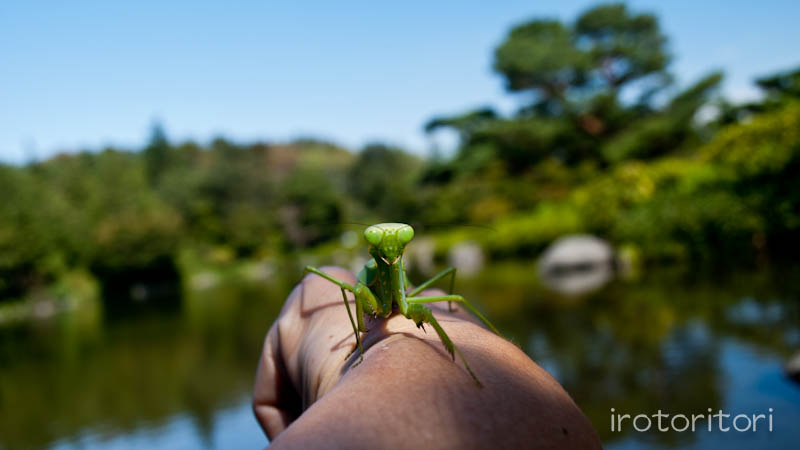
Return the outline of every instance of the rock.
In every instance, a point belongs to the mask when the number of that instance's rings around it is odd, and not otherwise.
[[[449,256],[449,261],[451,266],[455,267],[459,276],[470,276],[479,272],[485,266],[485,259],[482,248],[476,242],[470,241],[465,241],[454,246],[450,249]]]
[[[538,267],[539,275],[546,286],[560,293],[571,295],[581,294],[599,288],[613,278],[615,270],[615,254],[611,245],[599,238],[588,235],[571,235],[559,239],[550,245],[539,260]]]
[[[245,274],[249,279],[256,281],[265,281],[271,277],[274,273],[275,269],[269,261],[263,260],[252,264],[246,267]]]
[[[426,274],[433,273],[435,270],[434,260],[435,250],[435,241],[427,237],[421,237],[413,241],[406,249],[404,257],[407,268],[412,267]]]
[[[348,266],[353,273],[357,274],[363,269],[365,264],[370,260],[363,256],[355,256],[350,262]]]
[[[192,276],[190,279],[190,284],[192,289],[199,290],[203,290],[208,289],[214,286],[219,282],[218,277],[214,273],[210,272],[202,272]]]
[[[137,283],[132,285],[130,289],[129,294],[130,298],[135,302],[143,302],[147,300],[150,294],[146,285],[141,283]]]
[[[571,235],[559,239],[549,246],[543,255],[539,263],[541,268],[547,271],[578,268],[589,266],[611,264],[614,258],[614,253],[612,247],[602,239],[589,235]]]
[[[56,306],[54,302],[50,300],[40,300],[35,303],[33,307],[33,314],[36,318],[41,319],[49,318],[57,312]]]
[[[800,383],[800,352],[798,352],[786,363],[785,370],[787,376],[796,382]]]

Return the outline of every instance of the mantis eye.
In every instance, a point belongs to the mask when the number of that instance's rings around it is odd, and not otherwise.
[[[413,239],[414,235],[414,231],[412,227],[406,226],[397,231],[397,235],[399,240],[404,244],[409,242]]]
[[[383,238],[383,231],[377,228],[373,227],[369,227],[364,231],[364,236],[368,243],[374,246],[378,246]]]

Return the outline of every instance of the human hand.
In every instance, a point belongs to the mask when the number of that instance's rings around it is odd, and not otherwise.
[[[275,447],[295,448],[600,448],[599,441],[589,422],[558,383],[514,345],[481,327],[473,317],[461,310],[451,313],[445,305],[430,304],[437,319],[467,360],[484,386],[479,388],[461,364],[454,362],[445,350],[435,333],[427,334],[401,315],[367,321],[369,331],[363,334],[364,353],[362,364],[353,367],[359,356],[358,350],[348,357],[356,343],[339,287],[316,275],[309,275],[293,290],[267,336],[256,379],[253,404],[256,417]],[[353,274],[341,268],[325,267],[323,271],[350,284],[356,282]]]

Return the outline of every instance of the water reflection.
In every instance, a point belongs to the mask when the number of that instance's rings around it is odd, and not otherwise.
[[[799,347],[796,337],[800,328],[797,270],[734,274],[721,277],[709,274],[659,272],[636,282],[615,281],[602,290],[580,297],[562,297],[542,287],[537,280],[522,275],[531,268],[509,265],[490,269],[479,279],[461,282],[461,290],[481,300],[492,317],[502,324],[501,329],[517,339],[526,351],[560,381],[589,416],[606,444],[664,447],[695,445],[712,448],[718,441],[717,437],[675,432],[662,433],[610,432],[610,407],[631,414],[665,412],[691,414],[735,407],[735,396],[766,401],[747,403],[753,411],[762,412],[786,399],[795,399],[791,406],[782,410],[780,421],[785,426],[769,436],[758,435],[778,447],[797,441],[800,433],[791,423],[800,423],[800,389],[782,374],[781,364]],[[766,396],[761,386],[741,386],[724,359],[732,354],[733,364],[755,359],[751,372],[767,369],[774,382],[772,394]],[[511,279],[518,280],[510,290]]]
[[[800,270],[788,269],[719,275],[677,271],[657,271],[640,280],[614,281],[601,289],[582,296],[560,296],[543,287],[536,277],[533,263],[514,262],[490,265],[472,278],[457,280],[457,289],[482,306],[502,330],[561,382],[592,421],[609,448],[730,447],[790,448],[800,437],[800,387],[783,374],[783,365],[800,347]],[[168,308],[135,308],[136,314],[108,314],[102,302],[43,320],[0,329],[0,448],[84,448],[107,447],[187,448],[260,447],[266,442],[250,412],[249,397],[264,334],[300,271],[292,267],[272,273],[267,283],[237,279],[212,283],[187,283],[188,289]],[[721,433],[662,433],[612,432],[608,426],[611,408],[630,413],[705,413],[709,408],[748,413],[775,408],[775,431],[770,435],[756,433],[746,437]]]
[[[219,412],[237,405],[251,393],[255,366],[261,350],[264,334],[280,306],[286,288],[280,285],[268,287],[252,283],[230,283],[214,289],[184,294],[181,309],[135,308],[137,313],[124,319],[118,312],[110,316],[101,313],[102,305],[96,305],[82,317],[78,314],[57,316],[51,321],[26,324],[0,330],[0,448],[41,448],[58,441],[62,443],[86,436],[102,442],[120,435],[133,435],[142,430],[155,430],[172,424],[179,415],[193,424],[194,435],[207,445],[212,441],[214,423]],[[252,427],[257,427],[252,415],[248,415]]]

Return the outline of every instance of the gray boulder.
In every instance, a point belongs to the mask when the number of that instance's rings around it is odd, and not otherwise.
[[[786,364],[785,369],[787,376],[800,384],[800,352],[794,355]]]
[[[451,266],[455,267],[459,276],[471,276],[476,274],[482,270],[485,264],[485,258],[483,250],[478,243],[471,241],[466,241],[453,246],[449,252],[449,262]]]
[[[612,279],[615,271],[615,253],[611,245],[599,238],[589,235],[571,235],[560,238],[551,244],[543,254],[538,263],[538,271],[540,277],[546,286],[560,293],[571,295],[581,294],[599,288]]]

